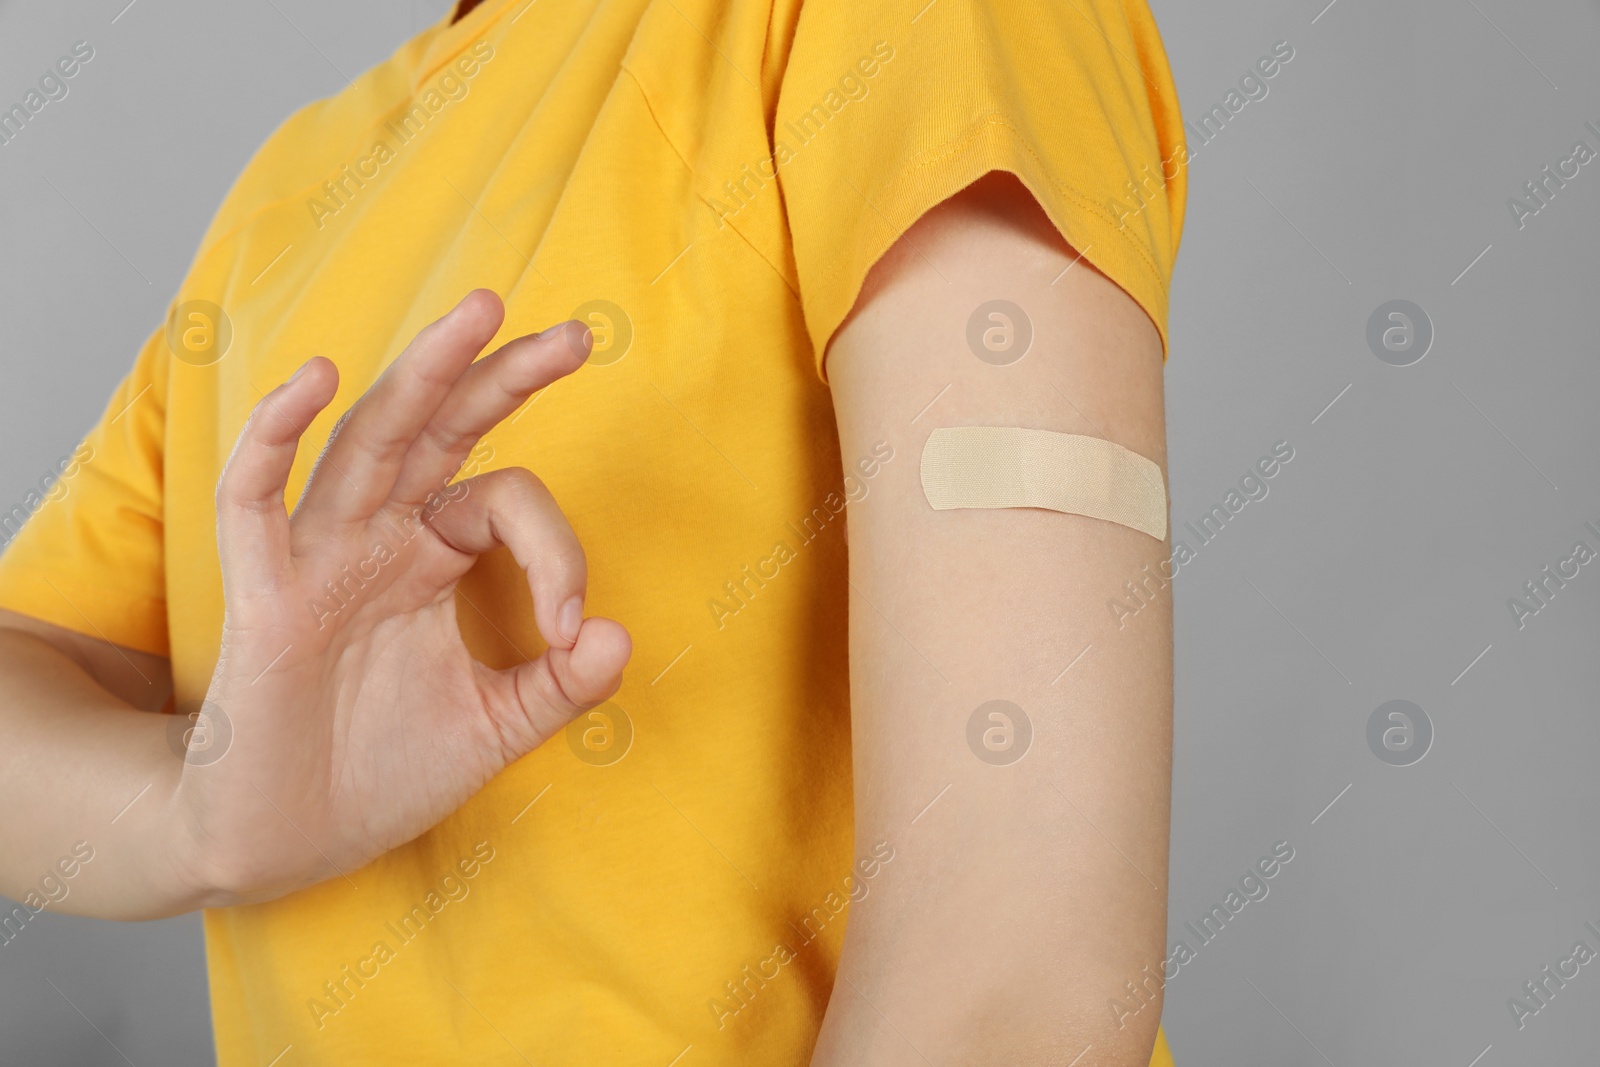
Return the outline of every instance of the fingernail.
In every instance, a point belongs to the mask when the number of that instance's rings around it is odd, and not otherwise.
[[[298,380],[305,373],[309,366],[309,360],[298,368],[291,377],[286,384],[292,383]]]
[[[573,596],[559,610],[556,621],[556,627],[559,634],[568,641],[573,642],[577,641],[583,620],[583,600],[581,596]]]
[[[568,320],[541,331],[535,338],[542,340],[560,335],[573,355],[580,360],[586,360],[591,352],[594,344],[592,332],[588,325],[579,320]]]

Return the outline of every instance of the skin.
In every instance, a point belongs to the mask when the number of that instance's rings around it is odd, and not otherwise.
[[[1109,438],[1165,466],[1161,346],[1153,325],[1125,293],[1074,254],[1014,178],[992,175],[935,209],[896,243],[873,271],[827,356],[843,457],[849,465],[885,440],[909,461],[886,464],[848,518],[857,857],[883,842],[894,851],[850,910],[844,953],[812,1065],[1069,1064],[1146,1067],[1160,1002],[1117,1024],[1107,1002],[1164,953],[1172,694],[1170,604],[1164,591],[1119,628],[1105,602],[1169,556],[1167,545],[1113,523],[1034,509],[933,512],[923,499],[915,457],[936,425],[1027,426]],[[166,661],[3,611],[0,615],[0,812],[0,892],[20,898],[90,826],[117,815],[57,911],[133,920],[277,897],[360,866],[438,823],[500,770],[616,691],[631,645],[621,624],[582,616],[584,553],[553,500],[531,472],[507,470],[468,479],[442,494],[477,439],[541,387],[580,366],[591,342],[579,323],[518,340],[473,363],[504,317],[498,297],[479,290],[422,333],[340,423],[292,516],[282,503],[299,436],[336,392],[335,367],[316,358],[259,404],[225,469],[217,494],[226,612],[221,654],[208,694],[235,731],[225,776],[173,757],[161,708],[172,688]],[[526,569],[546,652],[536,661],[494,672],[467,655],[455,622],[452,586],[480,554],[504,543]],[[970,310],[997,295],[1026,308],[1036,335],[1026,358],[1004,368],[977,361],[964,343]],[[303,607],[390,526],[409,519],[422,529],[349,607],[316,623]],[[976,706],[999,697],[1022,706],[1034,726],[1027,756],[1009,767],[982,763],[966,745],[967,720]]]
[[[124,656],[171,689],[167,664],[10,614],[0,635],[0,682],[17,697],[0,706],[0,731],[13,740],[0,757],[0,806],[14,816],[0,822],[0,892],[20,898],[86,826],[99,826],[139,795],[103,834],[60,910],[108,918],[138,919],[271,899],[355,869],[439,823],[510,763],[615,692],[632,646],[621,624],[581,613],[587,572],[582,548],[547,489],[526,469],[502,469],[445,488],[479,438],[539,389],[582,365],[592,341],[577,322],[514,341],[474,363],[504,319],[496,294],[478,289],[421,334],[337,425],[291,517],[283,506],[285,489],[301,434],[336,393],[338,372],[330,361],[316,357],[261,401],[242,432],[216,489],[225,610],[220,656],[205,699],[224,713],[234,735],[225,766],[175,758],[167,743],[168,718],[128,713],[157,699],[114,663]],[[454,586],[481,554],[504,544],[525,570],[546,651],[534,661],[494,671],[470,657],[456,624]],[[377,542],[400,546],[350,605],[319,620],[304,608]],[[395,531],[421,528],[409,541]]]
[[[1119,628],[1105,604],[1171,554],[1166,543],[1110,522],[1037,509],[933,511],[923,495],[917,458],[935,426],[1020,426],[1108,438],[1165,466],[1162,349],[1152,322],[1125,293],[1073,253],[1015,178],[993,174],[924,216],[877,265],[827,355],[843,458],[849,463],[886,439],[904,459],[883,465],[870,494],[849,504],[850,643],[857,857],[885,841],[896,851],[850,912],[842,961],[812,1067],[1019,1064],[1084,1064],[1147,1067],[1159,1017],[1159,1002],[1118,1024],[1108,1004],[1148,964],[1159,975],[1165,929],[1172,697],[1171,602],[1164,592]],[[1033,346],[1021,360],[1001,368],[976,359],[965,343],[967,318],[979,304],[999,296],[1022,307],[1034,325]],[[1020,763],[991,767],[967,749],[966,725],[975,708],[996,697],[1018,704],[1034,724],[1032,744]]]

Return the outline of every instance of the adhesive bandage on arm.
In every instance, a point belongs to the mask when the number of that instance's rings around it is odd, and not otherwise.
[[[1167,499],[1161,470],[1155,462],[1108,440],[1036,429],[973,426],[936,428],[926,442],[921,458],[921,478],[925,496],[935,510],[1033,507],[1087,516],[1121,524],[1164,542],[1167,532]]]

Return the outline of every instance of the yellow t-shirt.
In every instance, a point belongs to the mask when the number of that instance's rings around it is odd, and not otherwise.
[[[1069,241],[1140,303],[1166,339],[1167,287],[1180,231],[1184,190],[1180,110],[1156,28],[1143,0],[488,0],[457,22],[434,25],[340,94],[302,109],[271,136],[224,200],[172,305],[72,465],[0,561],[0,606],[172,659],[178,702],[198,701],[214,668],[222,610],[212,492],[250,407],[313,353],[339,364],[341,393],[305,439],[317,443],[420,328],[478,285],[502,293],[509,311],[499,341],[581,314],[597,326],[596,356],[487,437],[480,468],[527,465],[551,486],[589,554],[589,610],[626,623],[636,655],[612,704],[515,764],[442,824],[362,870],[270,903],[208,912],[205,921],[216,1036],[222,1067],[362,1064],[786,1065],[804,1063],[829,998],[850,896],[896,876],[892,843],[852,846],[844,511],[886,464],[915,462],[898,440],[842,465],[821,358],[871,265],[921,213],[992,169],[1017,173]],[[500,667],[541,651],[523,578],[503,551],[486,557],[460,586],[461,627],[478,658]],[[307,445],[289,483],[297,499],[317,450]]]

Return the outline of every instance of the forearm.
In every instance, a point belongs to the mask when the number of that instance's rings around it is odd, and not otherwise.
[[[31,908],[114,919],[149,919],[180,913],[205,903],[184,868],[182,840],[185,824],[176,812],[175,793],[184,762],[168,744],[169,717],[138,710],[100,686],[83,666],[38,635],[0,627],[0,794],[0,893]],[[4,927],[4,938],[16,936],[17,922]]]

